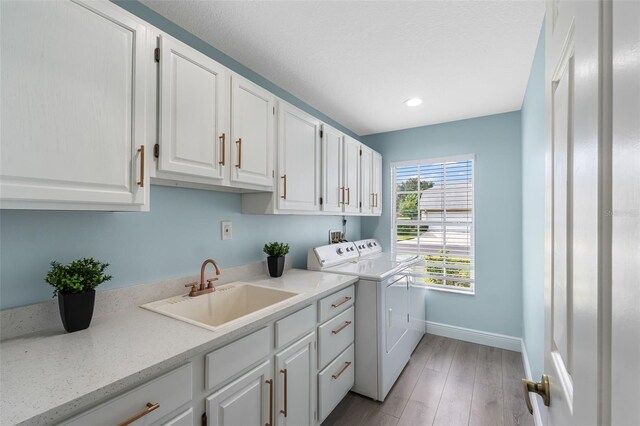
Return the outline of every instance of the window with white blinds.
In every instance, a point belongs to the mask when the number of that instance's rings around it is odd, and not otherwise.
[[[393,250],[398,253],[421,255],[424,261],[412,271],[416,281],[432,287],[474,293],[474,163],[473,156],[466,156],[394,163],[392,164],[393,208],[392,220]]]

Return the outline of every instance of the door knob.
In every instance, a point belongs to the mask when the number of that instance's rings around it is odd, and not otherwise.
[[[529,393],[533,392],[541,396],[543,400],[545,406],[550,406],[550,394],[549,379],[547,375],[543,374],[540,382],[536,382],[523,379],[522,380],[523,389],[525,402],[526,402],[530,414],[533,414],[533,409],[530,398]]]

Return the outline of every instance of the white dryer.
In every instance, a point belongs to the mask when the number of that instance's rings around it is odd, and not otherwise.
[[[335,244],[309,249],[307,269],[358,276],[359,280],[356,284],[355,317],[355,383],[353,391],[377,400],[383,401],[405,366],[425,331],[425,308],[424,289],[414,285],[408,269],[421,260],[416,256],[400,255],[383,251],[378,241],[372,239],[353,242]]]

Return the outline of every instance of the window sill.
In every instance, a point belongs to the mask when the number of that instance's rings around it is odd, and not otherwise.
[[[440,292],[454,293],[459,294],[471,296],[475,296],[475,288],[472,290],[459,290],[452,288],[448,288],[443,286],[425,285],[425,286],[428,290],[432,290]]]

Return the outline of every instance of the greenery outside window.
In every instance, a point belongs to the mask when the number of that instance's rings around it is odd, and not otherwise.
[[[413,269],[414,281],[433,288],[468,293],[475,293],[474,234],[474,159],[472,155],[453,157],[392,163],[392,231],[393,251],[397,253],[418,255],[423,258],[423,263]]]

